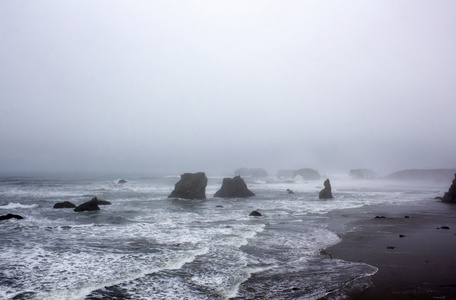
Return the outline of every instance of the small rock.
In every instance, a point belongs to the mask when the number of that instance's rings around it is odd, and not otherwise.
[[[68,201],[63,201],[65,202],[60,202],[56,203],[53,207],[54,209],[67,208],[74,208],[77,206],[73,203]]]
[[[127,183],[127,180],[123,179],[120,179],[118,182],[118,184],[123,184]]]
[[[256,211],[252,211],[249,215],[250,216],[262,216],[262,214],[255,210]]]
[[[375,219],[383,219],[387,217],[384,216],[376,216]]]
[[[406,235],[401,235],[403,234],[399,235],[400,238],[404,238],[405,236]]]
[[[0,220],[3,220],[14,219],[12,218],[17,219],[23,219],[23,217],[19,215],[13,214],[8,214],[6,215],[0,216]]]
[[[391,250],[396,248],[393,246],[389,246],[386,248]]]

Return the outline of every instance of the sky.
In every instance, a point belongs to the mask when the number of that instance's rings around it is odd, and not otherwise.
[[[229,0],[141,1],[56,1],[22,1],[0,1],[0,172],[48,172],[57,171],[80,172],[178,173],[199,171],[229,173],[240,167],[262,167],[272,174],[281,169],[314,168],[322,173],[343,172],[358,168],[369,168],[383,175],[402,169],[421,168],[456,168],[456,0],[354,1]]]

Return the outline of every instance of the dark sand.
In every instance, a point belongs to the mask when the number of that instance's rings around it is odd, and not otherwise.
[[[335,212],[329,217],[336,222],[332,225],[335,231],[343,232],[348,229],[348,233],[340,234],[343,241],[325,250],[335,259],[366,263],[379,269],[377,273],[371,277],[372,286],[362,291],[352,292],[348,298],[353,299],[456,299],[456,205],[446,204],[430,198],[411,205],[374,207],[366,212],[366,208],[357,210],[348,210]],[[341,231],[337,221],[346,221],[349,220],[348,227]],[[377,216],[385,216],[385,218],[374,218]],[[450,229],[442,229],[445,225]]]

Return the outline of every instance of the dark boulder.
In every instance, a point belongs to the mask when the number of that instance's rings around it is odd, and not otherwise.
[[[23,217],[19,215],[13,214],[8,214],[6,215],[0,216],[0,221],[4,220],[13,219],[23,219]]]
[[[56,203],[53,207],[54,209],[67,208],[76,208],[76,205],[74,203],[67,201],[63,201],[65,202],[60,202]]]
[[[197,199],[206,199],[205,191],[207,184],[207,178],[204,172],[199,172],[197,173],[185,173],[181,175],[181,179],[175,184],[175,188],[172,192],[168,197],[169,198]]]
[[[259,216],[257,217],[262,216],[262,214],[255,210],[256,211],[252,211],[249,215],[250,216]]]
[[[224,178],[223,181],[222,186],[214,195],[214,197],[227,198],[245,198],[255,196],[255,194],[248,189],[243,179],[239,176],[236,176],[232,178]]]
[[[74,210],[76,212],[93,211],[100,210],[99,206],[98,205],[98,199],[95,197],[90,200],[76,207]]]
[[[123,184],[127,183],[127,180],[123,179],[119,179],[121,180],[118,180],[118,184]]]
[[[331,187],[329,179],[326,179],[324,182],[324,189],[322,189],[319,193],[319,198],[322,199],[329,199],[333,198],[331,190]]]
[[[443,202],[452,203],[456,203],[456,173],[448,192],[445,193],[442,200]]]

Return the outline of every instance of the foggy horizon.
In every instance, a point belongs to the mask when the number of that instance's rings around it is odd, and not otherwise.
[[[241,167],[266,169],[271,176],[281,169],[313,168],[321,173],[347,173],[352,169],[371,169],[383,176],[404,169],[456,169],[455,109],[456,105],[456,1],[401,1],[345,2],[243,1],[215,2],[193,0],[162,2],[65,1],[29,2],[5,1],[0,3],[0,140],[0,173],[72,172],[77,173],[180,174],[186,172],[229,173]]]

